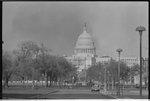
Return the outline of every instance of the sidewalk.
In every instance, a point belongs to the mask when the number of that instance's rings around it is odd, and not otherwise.
[[[139,96],[139,90],[125,90],[124,89],[123,94],[121,92],[120,96],[121,95],[119,98],[116,94],[116,91],[105,91],[107,92],[102,91],[100,92],[101,94],[108,95],[114,98],[119,99],[148,99],[148,90],[143,90],[142,92],[142,96]]]

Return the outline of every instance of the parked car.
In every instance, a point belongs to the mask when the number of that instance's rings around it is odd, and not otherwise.
[[[100,86],[96,84],[95,84],[91,87],[91,91],[100,91]]]

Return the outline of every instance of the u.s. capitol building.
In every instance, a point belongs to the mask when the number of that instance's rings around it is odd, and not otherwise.
[[[64,56],[65,58],[77,67],[78,67],[78,71],[82,71],[84,69],[88,69],[89,67],[97,62],[101,62],[99,61],[103,59],[100,59],[100,58],[96,56],[96,47],[95,47],[93,39],[90,33],[87,32],[87,30],[86,23],[83,28],[83,31],[79,36],[76,43],[74,51],[74,55],[70,56]],[[110,57],[109,58],[110,60]]]
[[[112,59],[112,57],[108,56],[97,56],[96,53],[96,47],[95,47],[93,39],[90,33],[87,32],[87,30],[86,23],[83,28],[83,32],[80,34],[78,38],[75,46],[74,53],[72,56],[68,56],[64,55],[64,58],[66,58],[66,60],[70,62],[77,67],[79,72],[80,72],[89,68],[90,66],[99,62],[103,63],[107,63],[111,61]],[[127,64],[127,66],[131,67],[136,64],[139,64],[140,63],[140,59],[137,57],[120,57],[121,61]],[[134,83],[139,81],[135,79],[133,83]],[[114,58],[114,60],[118,61],[118,58]]]

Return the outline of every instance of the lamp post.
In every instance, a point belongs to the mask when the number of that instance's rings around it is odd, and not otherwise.
[[[149,58],[147,58],[147,74],[148,78],[147,76],[148,80],[147,82],[148,86],[147,84],[147,89],[149,89],[149,63],[148,65]]]
[[[118,65],[118,90],[117,95],[120,96],[120,54],[123,50],[119,48],[120,49],[115,50],[117,51],[119,56],[118,55],[119,60]]]
[[[85,58],[85,84],[86,82],[87,77],[86,68],[86,56]]]
[[[140,36],[140,96],[142,96],[142,32],[147,30],[144,28],[146,27],[140,26],[136,28],[136,31],[138,31]]]
[[[80,82],[80,72],[78,70],[78,76]],[[80,60],[79,59],[77,60],[78,64],[78,67],[80,70],[79,66]]]
[[[107,72],[107,89],[109,92],[110,88],[110,75],[108,70]]]
[[[107,88],[107,76],[106,78],[107,74],[107,66],[106,68],[107,64],[106,62],[104,65],[104,91],[106,94]]]

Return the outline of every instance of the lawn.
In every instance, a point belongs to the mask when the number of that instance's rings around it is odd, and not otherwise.
[[[46,88],[44,87],[40,87],[32,89],[31,87],[26,87],[28,88],[21,86],[11,86],[11,87],[3,89],[2,91],[2,95],[3,99],[11,98],[14,99],[12,98],[17,99],[23,99],[30,98],[34,97],[35,98],[34,96],[39,96],[45,94],[47,94],[53,92],[57,90],[57,87],[50,87]]]

